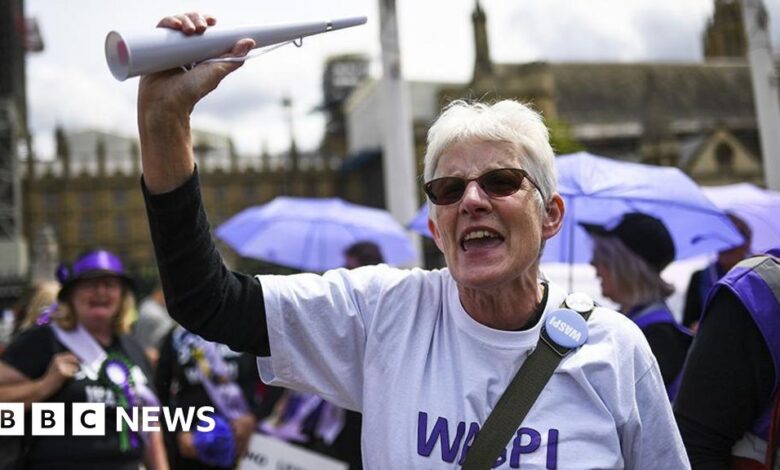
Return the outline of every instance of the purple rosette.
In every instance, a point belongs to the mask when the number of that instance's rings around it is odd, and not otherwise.
[[[236,455],[236,446],[234,437],[229,423],[221,416],[215,414],[211,416],[215,422],[215,427],[210,431],[201,431],[195,430],[193,438],[193,442],[198,456],[198,460],[208,465],[230,468],[234,463]],[[201,420],[198,427],[203,427],[207,424]]]
[[[117,399],[117,406],[129,410],[133,407],[138,405],[134,392],[132,375],[130,371],[131,365],[127,359],[118,354],[112,353],[104,361],[101,366],[99,373],[99,380],[113,390]],[[120,451],[125,452],[138,447],[139,443],[138,437],[135,432],[130,431],[126,423],[123,423],[120,432]]]

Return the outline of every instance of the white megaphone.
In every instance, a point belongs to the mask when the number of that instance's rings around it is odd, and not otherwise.
[[[246,26],[242,27],[210,27],[202,34],[188,36],[176,30],[161,28],[123,36],[115,31],[108,32],[105,43],[105,54],[110,71],[117,80],[122,81],[131,77],[148,74],[188,65],[219,56],[229,51],[236,42],[243,38],[252,38],[256,43],[257,48],[302,38],[307,36],[360,25],[366,23],[366,17],[353,17],[341,19],[291,24]]]

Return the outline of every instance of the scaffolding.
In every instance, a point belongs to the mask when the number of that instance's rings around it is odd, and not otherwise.
[[[24,61],[25,49],[23,19],[23,0],[8,0],[0,2],[0,307],[6,307],[18,297],[27,279],[27,251],[22,234],[22,210],[20,177],[17,171],[20,137],[26,136],[25,113],[25,81]]]
[[[16,138],[18,134],[18,124],[13,100],[0,97],[0,242],[15,240],[21,236],[20,225],[21,216],[20,189],[16,171],[17,149]]]

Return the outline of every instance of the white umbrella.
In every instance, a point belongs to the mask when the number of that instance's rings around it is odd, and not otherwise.
[[[754,253],[762,253],[772,248],[780,248],[780,192],[766,190],[749,183],[739,183],[730,185],[707,187],[702,188],[705,194],[718,208],[734,214],[745,221],[752,230],[752,244],[751,248]]]

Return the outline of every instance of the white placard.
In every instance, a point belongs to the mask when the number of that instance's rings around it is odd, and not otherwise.
[[[347,470],[349,465],[340,461],[293,445],[275,438],[255,433],[250,440],[247,454],[240,462],[237,470],[264,470],[271,469],[308,470]]]

